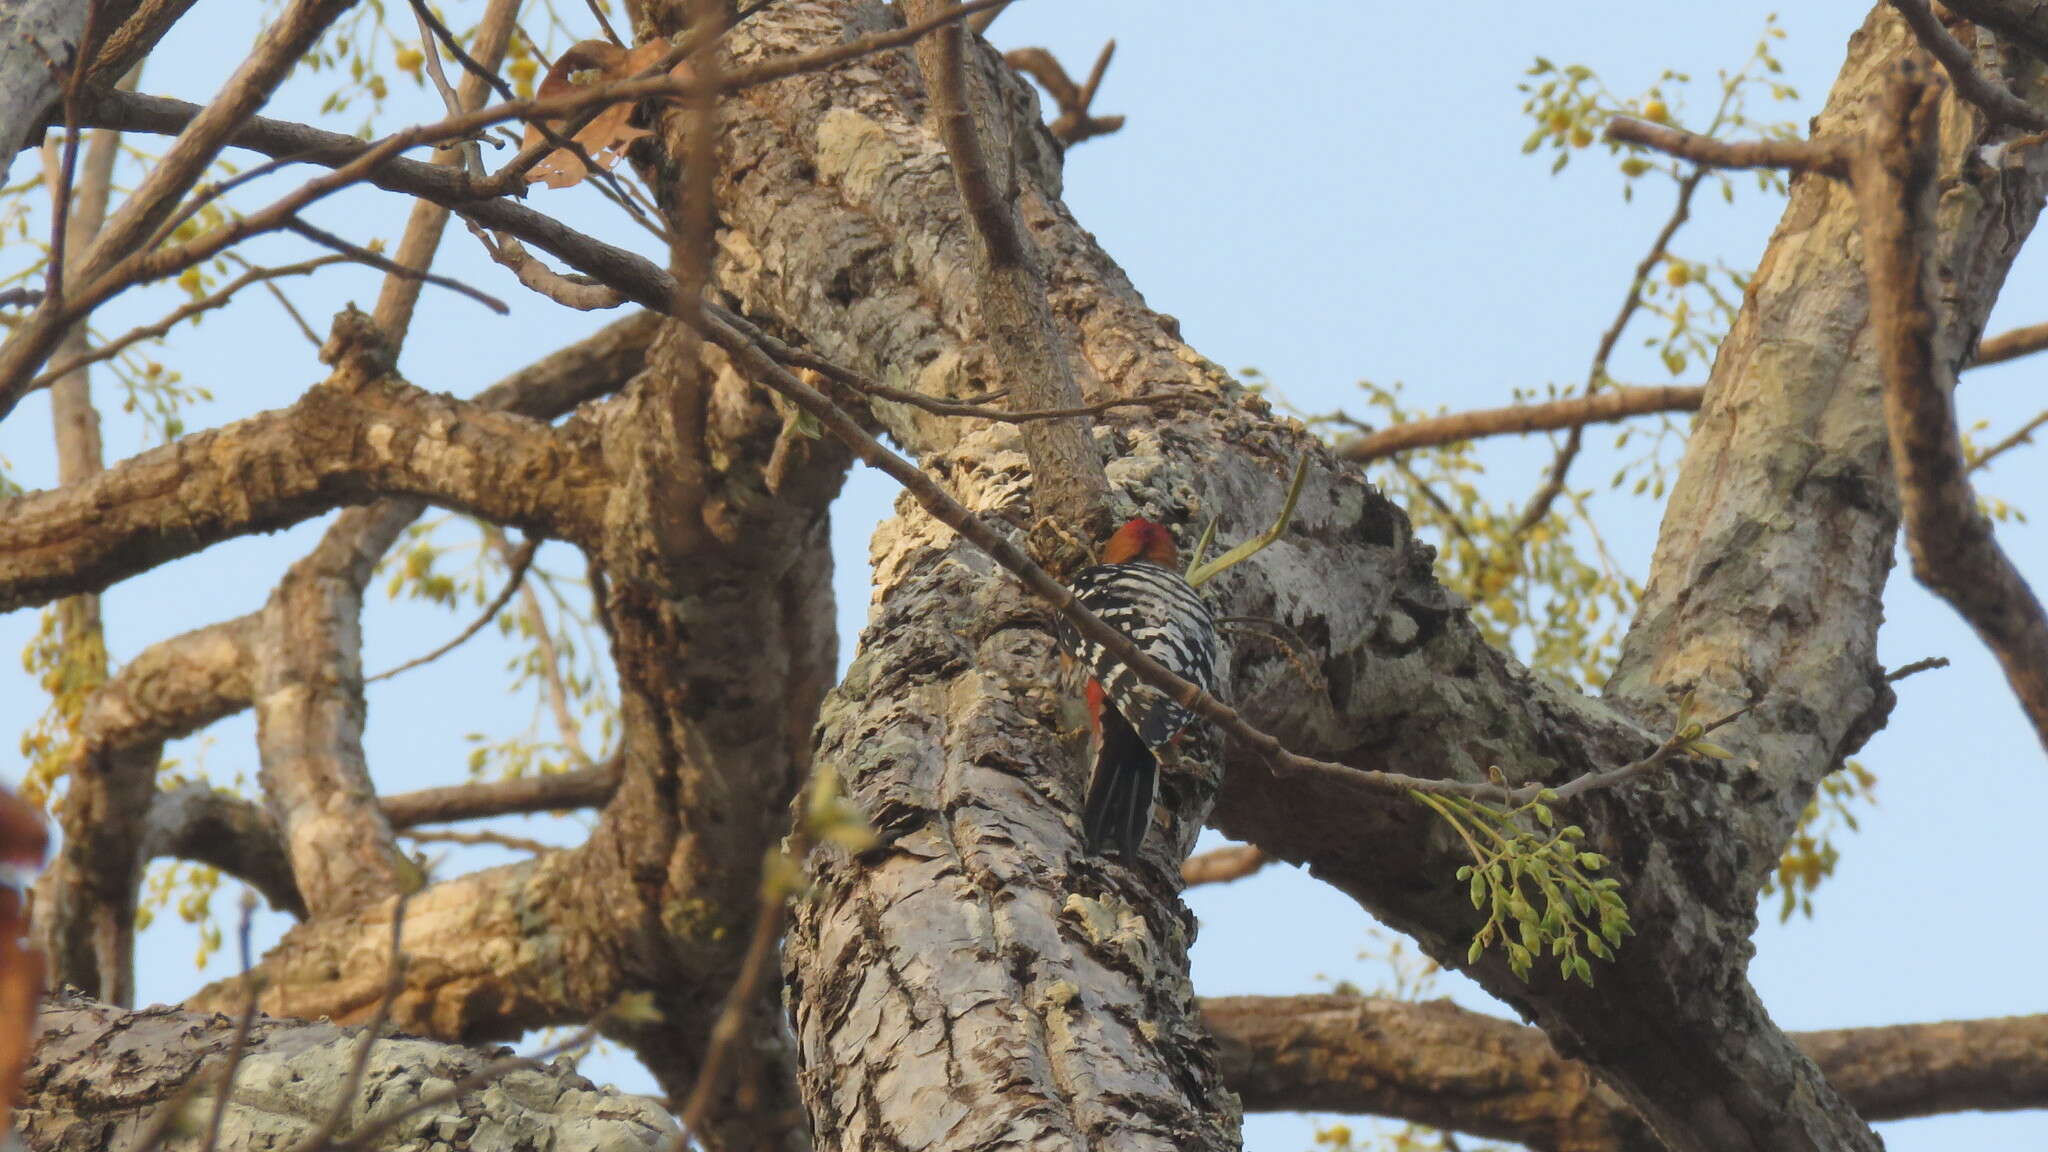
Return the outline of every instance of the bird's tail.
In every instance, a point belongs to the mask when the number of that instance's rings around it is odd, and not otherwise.
[[[1149,824],[1156,791],[1157,765],[1155,756],[1115,708],[1102,708],[1096,760],[1084,811],[1085,846],[1091,854],[1099,854],[1106,844],[1114,844],[1127,865],[1135,865]]]

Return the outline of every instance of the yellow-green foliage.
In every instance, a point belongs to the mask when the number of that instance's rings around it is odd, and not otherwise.
[[[1824,779],[1814,798],[1807,805],[1794,833],[1787,843],[1773,876],[1767,879],[1762,894],[1779,898],[1780,922],[1789,920],[1796,911],[1810,918],[1813,912],[1812,894],[1824,879],[1832,875],[1840,856],[1833,836],[1859,830],[1855,810],[1861,806],[1875,804],[1876,777],[1858,761],[1848,760],[1840,770]]]
[[[521,591],[497,613],[492,626],[517,647],[506,663],[511,694],[528,695],[532,703],[526,727],[506,737],[471,731],[468,767],[474,776],[512,777],[562,772],[588,765],[616,742],[617,706],[601,662],[606,643],[592,616],[588,584],[581,575],[555,570],[537,558],[528,568]],[[379,566],[389,598],[421,600],[451,611],[451,630],[458,630],[495,598],[509,578],[508,549],[497,529],[463,517],[434,517],[414,524]]]
[[[49,697],[46,708],[20,740],[25,769],[19,792],[31,803],[46,807],[59,780],[65,775],[77,741],[85,705],[104,680],[107,658],[102,635],[98,629],[67,627],[64,618],[75,609],[62,602],[41,611],[38,629],[23,652],[23,666]]]

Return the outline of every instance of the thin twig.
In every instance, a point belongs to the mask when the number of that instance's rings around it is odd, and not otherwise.
[[[248,1039],[258,1012],[258,1002],[265,983],[261,978],[252,978],[253,954],[251,943],[256,897],[253,890],[244,887],[240,907],[238,936],[242,975],[246,985],[246,995],[224,1063],[217,1079],[216,1096],[210,1113],[205,1138],[200,1148],[205,1152],[217,1149],[221,1129],[238,1069],[247,1048]]]
[[[626,47],[625,43],[613,28],[604,10],[603,5],[596,0],[586,0],[587,7],[596,20],[607,39],[612,43],[620,47]]]
[[[1055,579],[1018,546],[957,501],[920,468],[886,448],[832,400],[803,382],[725,319],[720,309],[706,308],[707,337],[724,349],[749,379],[777,390],[843,440],[863,461],[900,483],[926,512],[982,550],[1141,680],[1213,723],[1281,771],[1323,776],[1345,785],[1398,794],[1414,791],[1498,801],[1539,791],[1539,784],[1512,789],[1486,782],[1424,778],[1318,760],[1291,752],[1278,738],[1251,725],[1237,711],[1160,664],[1127,637],[1081,605],[1071,590]]]
[[[1926,671],[1948,667],[1951,661],[1945,657],[1929,657],[1908,664],[1886,673],[1883,679],[1888,685]]]
[[[1682,730],[1668,738],[1648,756],[1623,766],[1580,776],[1551,789],[1551,802],[1564,802],[1590,791],[1610,788],[1647,775],[1663,766],[1704,736],[1732,723],[1758,706],[1752,703],[1698,727],[1697,731]],[[1544,788],[1526,785],[1507,792],[1509,803],[1518,804],[1538,799]]]
[[[323,267],[351,261],[349,256],[328,255],[293,264],[269,268],[252,268],[209,295],[181,306],[157,321],[134,329],[85,353],[60,362],[34,378],[24,391],[31,391],[48,386],[72,371],[113,357],[139,342],[164,336],[178,324],[192,317],[223,306],[241,289],[255,283],[264,283],[285,277],[309,274]]]
[[[85,312],[134,281],[118,271],[137,257],[137,247],[199,177],[230,136],[259,107],[302,54],[349,5],[341,0],[293,0],[268,26],[255,51],[245,58],[213,102],[197,112],[102,230],[81,262],[84,279],[94,282],[78,302],[48,300],[0,346],[0,418],[11,410],[36,368]]]
[[[79,99],[87,69],[84,54],[85,48],[95,40],[95,31],[102,9],[101,0],[88,0],[83,28],[73,53],[63,95],[65,134],[59,177],[55,191],[46,280],[46,299],[59,308],[62,304],[67,235],[81,131],[79,127]]]
[[[410,829],[397,832],[400,837],[419,842],[443,842],[474,846],[495,846],[525,852],[538,857],[561,849],[534,840],[488,830],[459,831],[453,830],[426,830]]]
[[[1699,166],[1680,182],[1674,208],[1635,269],[1627,293],[1615,317],[1599,341],[1587,375],[1585,390],[1588,401],[1607,379],[1607,365],[1616,345],[1642,302],[1644,288],[1657,265],[1664,259],[1672,239],[1689,219],[1691,199],[1709,171]],[[1583,423],[1573,423],[1541,486],[1524,507],[1513,532],[1517,537],[1527,532],[1546,517],[1557,496],[1563,491],[1570,469],[1583,444]]]
[[[757,1010],[760,988],[775,957],[786,912],[786,895],[775,889],[772,882],[765,879],[750,940],[738,974],[727,994],[712,1028],[705,1053],[684,1108],[679,1117],[680,1130],[668,1144],[669,1149],[689,1149],[692,1135],[703,1130],[711,1101],[723,1079],[725,1070],[745,1033],[747,1018]],[[798,832],[788,849],[792,857],[800,859],[807,840]]]
[[[323,340],[273,279],[266,279],[262,285],[294,323],[304,338],[316,349],[323,345]],[[226,258],[247,271],[257,271],[257,266],[233,251],[224,254]]]
[[[578,768],[588,768],[592,762],[582,745],[580,727],[570,707],[568,689],[563,678],[560,651],[554,640],[541,603],[529,581],[518,581],[514,592],[521,598],[521,613],[527,628],[533,638],[539,659],[541,680],[563,744]],[[483,533],[487,544],[495,550],[510,568],[517,559],[517,555],[501,530],[494,525],[486,525]]]
[[[509,571],[504,585],[492,600],[474,620],[452,639],[427,653],[366,679],[365,684],[381,681],[432,662],[444,656],[473,637],[494,619],[521,586],[539,546],[538,538],[528,537],[510,557],[508,563]]]
[[[1968,470],[1972,472],[1987,466],[1999,456],[2017,447],[2031,442],[2033,433],[2048,423],[2048,411],[2043,411],[2009,435],[1985,450],[1969,463]]]
[[[503,301],[453,278],[402,265],[380,254],[317,227],[296,216],[283,221],[282,228],[347,256],[354,260],[389,274],[417,280],[447,289],[472,299],[501,315],[509,314],[509,308]]]

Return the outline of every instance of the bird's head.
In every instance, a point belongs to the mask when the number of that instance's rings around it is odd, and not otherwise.
[[[1101,557],[1103,563],[1113,564],[1137,561],[1145,561],[1170,569],[1178,568],[1178,551],[1172,534],[1163,526],[1142,516],[1126,521],[1108,540]]]

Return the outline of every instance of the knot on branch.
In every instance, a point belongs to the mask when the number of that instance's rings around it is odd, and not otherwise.
[[[335,315],[328,338],[319,351],[320,360],[334,370],[333,383],[351,390],[366,382],[387,377],[396,370],[397,352],[373,318],[350,304]]]

